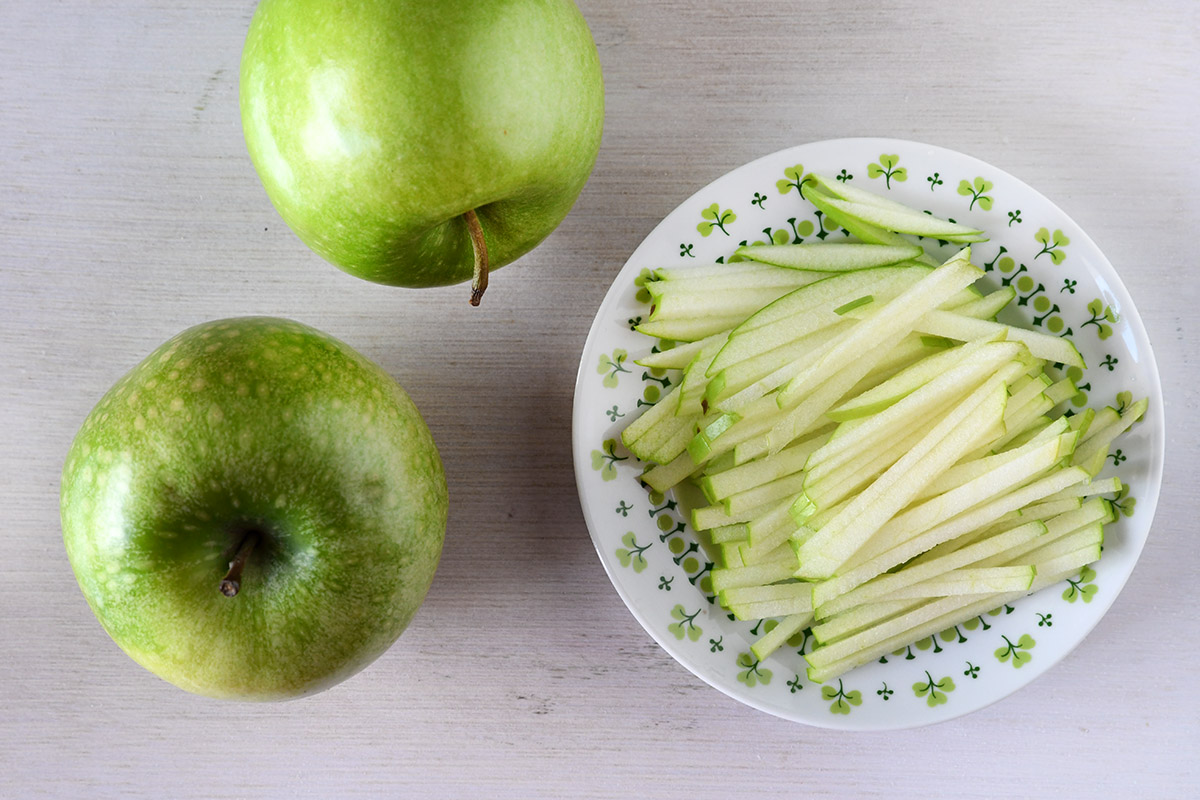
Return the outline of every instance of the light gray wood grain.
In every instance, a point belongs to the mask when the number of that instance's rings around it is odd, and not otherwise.
[[[469,309],[463,287],[416,292],[375,287],[343,275],[307,251],[274,214],[244,152],[237,113],[237,66],[251,0],[7,1],[0,8],[0,392],[0,797],[474,796],[503,797],[747,796],[752,788],[820,797],[1196,797],[1200,739],[1196,623],[1197,323],[1196,234],[1200,180],[1200,5],[1186,0],[1134,7],[1127,3],[717,2],[583,0],[605,67],[609,105],[604,145],[592,179],[569,219],[536,252],[495,275],[482,308]],[[576,499],[570,456],[570,407],[577,362],[593,312],[626,257],[661,218],[695,190],[743,162],[799,142],[855,135],[907,137],[958,149],[1000,166],[1039,188],[1089,231],[1120,272],[1148,325],[1163,377],[1170,440],[1161,506],[1142,560],[1113,609],[1077,651],[1039,681],[991,708],[929,729],[871,736],[832,733],[783,722],[741,706],[702,684],[657,648],[622,605],[596,560]],[[80,597],[61,546],[56,500],[61,459],[86,411],[123,371],[176,330],[208,318],[255,313],[292,315],[351,342],[397,377],[423,410],[442,449],[453,499],[445,556],[428,600],[399,644],[358,677],[312,700],[269,706],[226,705],[186,695],[137,668],[107,639]]]

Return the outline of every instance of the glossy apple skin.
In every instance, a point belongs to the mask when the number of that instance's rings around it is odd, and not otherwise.
[[[61,515],[66,550],[83,594],[106,631],[139,664],[188,691],[223,698],[274,700],[302,696],[329,687],[370,663],[398,638],[425,597],[440,557],[447,517],[447,491],[442,465],[430,432],[409,397],[383,370],[338,340],[291,320],[241,317],[198,325],[172,338],[121,379],[88,415],[67,456],[61,484]],[[247,561],[239,594],[227,598],[218,590],[234,550],[251,529],[261,536]]]
[[[570,0],[364,0],[261,0],[251,23],[240,64],[240,102],[244,134],[253,164],[280,216],[311,249],[347,272],[373,282],[412,287],[447,285],[471,279],[475,256],[462,214],[475,209],[484,232],[492,271],[512,261],[538,245],[567,215],[592,171],[600,144],[604,111],[604,90],[597,50],[585,20]]]

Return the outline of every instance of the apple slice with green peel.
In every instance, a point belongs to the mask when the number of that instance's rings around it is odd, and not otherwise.
[[[670,436],[658,441],[652,442],[655,446],[644,456],[635,451],[651,445],[651,440],[656,438],[653,433],[636,442],[630,450],[642,460],[658,463],[668,463],[681,453],[685,452],[697,426],[703,424],[704,419],[700,415],[676,416],[681,423]]]
[[[771,556],[781,546],[791,547],[790,540],[797,527],[788,517],[783,522],[759,534],[748,543],[743,549],[744,562],[750,564],[773,560]]]
[[[1013,454],[1012,458],[997,459],[984,472],[932,496],[919,491],[911,505],[887,522],[878,532],[881,537],[893,536],[903,539],[919,530],[923,530],[975,505],[985,498],[1033,479],[1065,458],[1075,449],[1075,433],[1069,433],[1060,438],[1038,441]],[[806,487],[804,496],[815,500],[818,496]]]
[[[809,604],[809,610],[811,610],[811,586],[801,582],[794,581],[756,586],[738,587],[727,589],[719,593],[719,598],[722,604],[727,607],[734,604],[749,604],[779,600],[788,600],[801,599]]]
[[[1023,403],[1018,399],[1010,403],[1004,420],[1006,429],[1010,431],[1006,436],[1012,437],[1011,431],[1025,430],[1030,421],[1036,418],[1042,417],[1053,408],[1054,403],[1044,394],[1044,390],[1039,390],[1035,387],[1026,387],[1022,394],[1026,399]],[[1008,439],[1004,438],[993,443],[993,448],[998,450],[1007,444]]]
[[[823,509],[818,509],[812,506],[799,512],[795,504],[789,509],[790,515],[800,527],[792,536],[794,546],[798,548],[813,534],[837,515],[850,503],[852,498],[848,498]]]
[[[828,617],[822,620],[817,620],[811,630],[813,640],[818,648],[827,647],[851,636],[881,625],[889,620],[914,611],[932,600],[910,599],[899,600],[881,601],[865,605],[861,605],[839,614]]]
[[[892,405],[964,363],[970,363],[970,358],[979,358],[978,354],[983,345],[1003,342],[1003,333],[932,354],[901,371],[891,378],[870,390],[860,394],[827,412],[827,416],[836,421],[847,421],[874,414]],[[1009,356],[1000,355],[1004,350],[993,350],[995,357],[1005,360],[1011,359],[1018,352],[1013,348],[1009,348],[1013,354]]]
[[[1120,492],[1124,485],[1117,475],[1104,478],[1093,478],[1089,483],[1068,488],[1045,499],[1050,501],[1068,497],[1079,497],[1083,498],[1106,494],[1115,494]]]
[[[980,458],[989,455],[1008,451],[1024,445],[1043,434],[1056,419],[1048,414],[1032,419],[1025,423],[1020,430],[1010,430],[1003,426],[987,438],[995,442],[1004,437],[1008,439],[1003,447],[997,447],[990,444],[971,454],[967,458]]]
[[[729,331],[745,320],[745,314],[721,315],[720,316],[710,315],[695,317],[653,321],[647,321],[635,326],[638,332],[657,338],[685,342],[690,342]]]
[[[727,336],[729,331],[725,331],[691,342],[678,343],[673,347],[656,351],[634,360],[637,365],[650,369],[685,369],[702,349],[714,342],[719,340],[723,343]]]
[[[932,268],[926,266],[907,265],[882,267],[832,274],[799,288],[761,309],[743,322],[731,336],[736,337],[773,323],[793,322],[816,309],[832,309],[863,295],[870,294],[880,297],[894,297],[932,272]]]
[[[695,463],[686,451],[665,464],[657,464],[644,472],[639,479],[654,492],[665,493],[700,471],[702,466]]]
[[[960,568],[976,564],[987,566],[984,560],[1041,537],[1047,530],[1047,525],[1039,521],[1020,525],[937,558],[888,574],[883,574],[848,591],[844,591],[833,581],[826,581],[813,585],[812,600],[818,619],[823,619],[861,605],[887,599],[893,591]]]
[[[1082,567],[1099,559],[1104,537],[1102,523],[1094,523],[1069,533],[1053,542],[1039,545],[1016,557],[1023,562],[1031,562],[1038,572],[1030,591],[1034,591],[1056,582]]]
[[[710,502],[715,503],[730,496],[771,482],[775,480],[801,471],[810,454],[827,440],[829,434],[821,434],[802,440],[783,450],[774,459],[766,459],[733,466],[723,471],[709,471],[701,480],[701,486]]]
[[[793,406],[795,400],[786,398],[787,388],[781,389],[777,396],[782,407],[792,408],[770,431],[738,444],[735,450],[735,458],[739,461],[755,457],[765,452],[774,453],[808,431],[824,417],[824,413],[840,399],[885,357],[903,331],[891,330],[900,323],[894,318],[882,329],[874,328],[874,333],[882,337],[863,353],[859,353],[839,371],[824,379],[820,373],[827,364],[836,369],[827,355],[807,373],[817,385],[816,389]],[[789,384],[797,393],[808,388],[795,377]],[[860,329],[856,329],[841,342],[853,341]],[[886,308],[879,316],[890,316]]]
[[[733,523],[728,525],[718,526],[707,530],[710,540],[715,544],[723,544],[733,542],[748,541],[749,531],[748,523]]]
[[[820,429],[825,423],[824,412],[846,395],[849,390],[887,354],[891,345],[884,344],[849,364],[826,380],[811,394],[785,412],[769,429],[737,444],[734,449],[736,461],[741,462],[768,453],[773,455],[794,441]]]
[[[659,267],[651,270],[652,280],[665,281],[682,281],[686,282],[716,278],[729,279],[734,285],[740,285],[739,281],[760,273],[767,274],[775,274],[781,272],[780,268],[753,261],[722,262],[692,265],[684,267]]]
[[[857,188],[819,173],[811,173],[807,176],[809,185],[824,195],[845,201],[868,204],[897,213],[913,214],[923,213],[909,206],[890,199],[880,194]]]
[[[629,451],[644,461],[649,461],[655,452],[680,429],[694,424],[694,420],[674,414],[674,408],[677,402],[677,396],[670,394],[660,399],[658,403],[648,409],[635,422],[644,422],[636,427],[632,424],[622,432],[622,442]]]
[[[718,383],[713,389],[713,397],[707,398],[711,407],[724,411],[741,411],[750,407],[767,409],[781,417],[782,413],[772,393],[809,366],[835,345],[838,331],[830,330],[828,336],[820,335],[813,339],[814,348],[801,357],[783,365],[765,376],[728,395],[727,391],[730,381],[739,382],[740,367],[733,367],[732,378],[726,380],[724,370],[711,380]]]
[[[764,601],[753,603],[734,604],[728,607],[730,611],[738,620],[753,620],[774,617],[811,613],[811,601],[806,597],[798,597]]]
[[[1007,552],[987,558],[979,562],[978,566],[997,566],[1018,563],[1042,562],[1068,554],[1087,544],[1094,535],[1096,543],[1102,541],[1103,527],[1106,521],[1102,519],[1096,519],[1091,522],[1055,536],[1049,541],[1043,541],[1051,537],[1046,535],[1034,541],[1025,543]],[[1089,540],[1081,542],[1081,538]]]
[[[1052,363],[1060,363],[1085,369],[1086,364],[1074,345],[1067,339],[993,321],[960,315],[950,311],[932,310],[915,323],[915,329],[923,333],[963,341],[978,339],[1004,332],[1008,340],[1022,342],[1028,347],[1032,355]]]
[[[877,542],[874,549],[864,548],[831,579],[831,585],[827,591],[838,593],[848,591],[885,572],[904,563],[937,545],[977,529],[1067,486],[1087,480],[1088,474],[1080,468],[1062,468],[1027,485],[977,506],[906,541],[893,544]]]
[[[1082,441],[1086,442],[1099,434],[1109,427],[1118,424],[1121,418],[1120,412],[1111,406],[1107,406],[1094,413],[1094,417],[1087,431],[1083,434]]]
[[[841,514],[822,527],[804,545],[798,554],[800,565],[795,577],[814,579],[829,578],[898,511],[910,502],[919,489],[956,461],[976,442],[979,432],[988,428],[1002,416],[1007,396],[1003,379],[991,379],[957,406],[928,434],[881,476],[855,497]]]
[[[748,539],[753,546],[764,546],[769,542],[774,542],[783,531],[785,538],[790,538],[796,527],[788,512],[790,501],[785,501],[776,505],[768,512],[747,523],[748,531]]]
[[[1132,405],[1120,414],[1116,422],[1097,427],[1094,423],[1091,430],[1075,453],[1073,463],[1083,466],[1092,476],[1097,475],[1102,469],[1110,447],[1114,439],[1142,418],[1148,407],[1148,399],[1142,399]]]
[[[720,502],[728,514],[735,514],[786,498],[790,501],[794,497],[802,490],[805,476],[801,473],[795,473],[779,478],[772,482],[743,491],[726,498]]]
[[[1097,544],[1082,548],[1074,553],[1059,558],[1041,565],[1042,572],[1036,577],[1029,593],[1033,593],[1050,586],[1057,584],[1073,575],[1079,573],[1081,569],[1100,560],[1103,550],[1102,545]]]
[[[961,343],[950,340],[910,333],[906,336],[857,384],[847,394],[852,398],[870,390],[926,357],[934,355]]]
[[[868,191],[813,173],[809,185],[817,194],[845,203],[876,208],[880,214],[905,218],[912,217],[917,225],[935,224],[947,231],[947,235],[939,236],[891,226],[878,219],[852,214],[846,215],[863,223],[890,231],[927,236],[953,242],[966,243],[988,240],[983,231],[938,218],[926,211],[921,211],[878,194]],[[927,223],[922,217],[931,218],[936,223]]]
[[[1067,486],[1086,481],[1086,473],[1076,468],[1068,468],[1060,464],[1046,472],[984,501],[950,519],[931,527],[904,541],[890,541],[878,540],[868,543],[847,566],[839,578],[850,582],[850,574],[862,568],[867,572],[878,574],[921,555],[935,546],[992,525],[1005,521],[1016,524],[1022,521],[1035,521],[1018,513],[1024,508],[1041,500]],[[855,574],[852,579],[857,580],[862,574]]]
[[[1036,444],[1058,436],[1070,437],[1070,442],[1064,440],[1060,445],[1064,453],[1077,444],[1078,433],[1070,430],[1066,419],[1059,418],[1041,432],[1032,440],[1017,448],[997,454],[993,454],[975,459],[965,460],[954,465],[919,492],[914,501],[921,501],[954,489],[1016,459]]]
[[[836,198],[816,188],[812,182],[803,182],[800,189],[802,196],[824,215],[843,228],[852,236],[864,243],[884,246],[903,247],[913,243],[903,236],[845,213],[835,202]],[[917,258],[932,265],[936,263],[926,254]]]
[[[770,350],[734,363],[711,375],[705,390],[705,399],[710,406],[731,410],[735,410],[750,401],[764,395],[785,383],[835,345],[836,341],[853,323],[848,321],[835,323]],[[746,392],[752,385],[756,388]]]
[[[653,301],[648,319],[650,323],[681,319],[691,319],[718,312],[723,317],[739,316],[745,319],[767,304],[776,300],[790,292],[793,287],[776,288],[706,290],[695,292],[670,292],[662,294]]]
[[[1084,504],[1081,497],[1070,497],[1053,500],[1043,500],[1021,509],[1017,512],[1022,518],[1031,519],[1044,519],[1080,508]]]
[[[755,545],[748,543],[742,543],[739,547],[744,565],[751,565],[781,560],[786,551],[790,551],[794,557],[794,551],[786,535],[777,537],[778,541],[772,545],[765,544]]]
[[[1024,406],[1045,392],[1046,388],[1050,386],[1053,381],[1044,372],[1040,372],[1034,376],[1026,375],[1014,382],[1010,388],[1009,413]]]
[[[1078,395],[1078,389],[1074,381],[1069,378],[1064,378],[1052,383],[1045,389],[1045,395],[1057,406]]]
[[[1111,502],[1099,497],[1093,497],[1084,502],[1079,508],[1056,515],[1046,520],[1047,528],[1046,540],[1050,542],[1082,528],[1096,523],[1105,524],[1112,522],[1116,519],[1117,514]]]
[[[985,595],[1030,590],[1038,570],[1033,564],[992,567],[963,567],[892,591],[879,602],[917,601],[966,595]]]
[[[702,461],[708,459],[713,453],[713,442],[742,419],[741,415],[735,412],[716,412],[705,418],[705,422],[694,435],[689,438],[685,445],[687,451],[694,461]]]
[[[815,683],[824,683],[856,667],[869,662],[928,636],[933,635],[1025,596],[1025,590],[995,595],[950,597],[929,602],[904,615],[889,619],[886,623],[828,646],[816,648],[804,656],[810,665],[806,676]]]
[[[781,414],[774,402],[773,396],[767,396],[747,406],[740,412],[715,412],[735,417],[736,421],[720,436],[714,440],[706,437],[694,437],[689,446],[695,460],[710,459],[732,453],[735,464],[742,464],[752,459],[738,457],[737,448],[742,442],[769,431]]]
[[[897,341],[911,331],[913,323],[926,312],[937,307],[956,292],[966,287],[983,275],[983,271],[971,264],[969,248],[964,249],[898,295],[872,316],[855,327],[814,365],[794,378],[779,391],[779,404],[781,408],[790,407],[813,390],[814,385],[826,379],[844,367],[848,370],[847,362],[870,362],[870,357],[863,354],[871,348],[879,351],[881,342]]]
[[[676,293],[713,293],[717,292],[770,289],[793,289],[820,279],[821,275],[774,267],[769,269],[740,270],[735,274],[718,274],[705,277],[693,275],[690,271],[677,271],[672,278],[661,278],[645,282],[643,286],[649,293],[652,299]]]
[[[800,243],[777,245],[753,245],[740,247],[735,254],[755,261],[789,269],[819,272],[842,272],[890,265],[920,257],[924,251],[916,244],[883,245],[860,243]]]
[[[808,471],[802,493],[797,497],[793,507],[796,519],[802,520],[813,510],[827,508],[850,496],[877,478],[914,447],[931,431],[937,420],[935,413],[940,413],[940,409],[927,418],[914,421],[910,426],[896,433],[895,437],[883,445],[862,450],[855,457],[835,468],[816,474]]]
[[[728,569],[733,569],[740,568],[745,566],[741,558],[741,552],[736,543],[725,543],[717,546],[717,556],[713,559],[715,568]]]
[[[675,411],[678,406],[678,385],[674,385],[654,404],[645,409],[641,414],[624,427],[621,433],[622,443],[628,448],[635,442],[642,438],[658,425],[668,423],[675,425]]]
[[[793,615],[782,618],[777,625],[769,630],[751,646],[751,651],[755,658],[761,661],[765,659],[782,646],[789,639],[804,630],[811,623],[812,617],[811,613]]]
[[[992,523],[984,525],[933,547],[905,563],[904,569],[912,568],[976,543],[981,543],[1014,527],[1033,522],[1045,523],[1047,530],[1035,542],[1013,547],[993,557],[989,557],[978,562],[977,566],[990,566],[1014,563],[1023,554],[1038,546],[1037,542],[1052,541],[1077,528],[1095,521],[1111,522],[1111,511],[1103,505],[1103,501],[1098,501],[1097,505],[1089,506],[1083,504],[1056,514],[1037,515],[1024,513],[1029,507],[1005,514]]]
[[[983,231],[936,217],[872,193],[815,175],[812,183],[819,191],[813,191],[813,195],[823,193],[822,199],[826,206],[838,210],[841,215],[885,230],[962,243],[987,241]]]
[[[984,297],[971,285],[954,294],[938,306],[939,310],[948,311],[978,318],[984,318],[988,310],[998,304],[997,300],[990,299],[984,304]],[[874,295],[868,294],[845,303],[834,309],[835,313],[846,318],[855,319],[864,319],[877,309],[871,304],[879,300]],[[895,266],[911,266],[912,264],[903,264]]]
[[[706,530],[715,527],[739,523],[747,523],[771,510],[773,504],[769,502],[759,506],[734,513],[727,512],[723,505],[715,505],[695,507],[691,511],[690,520],[692,527],[698,530]]]
[[[1018,407],[1010,401],[1001,429],[982,446],[967,456],[968,460],[1002,452],[1024,444],[1043,433],[1053,420],[1046,414],[1053,409],[1053,403],[1042,394]]]
[[[794,558],[743,567],[731,568],[717,568],[711,571],[711,582],[712,590],[717,593],[730,588],[771,584],[791,579],[795,566]]]
[[[1095,410],[1089,407],[1084,409],[1081,413],[1074,414],[1070,418],[1069,423],[1072,429],[1079,432],[1082,442],[1090,431],[1091,426],[1096,414]]]
[[[730,333],[729,341],[711,367],[712,374],[744,359],[767,352],[826,327],[843,321],[843,317],[833,310],[868,294],[882,302],[895,298],[922,278],[930,274],[930,269],[922,267],[882,267],[873,269],[837,274],[800,288],[772,303],[746,319]]]
[[[680,415],[707,413],[708,404],[705,398],[709,381],[706,370],[724,344],[723,336],[708,340],[707,345],[701,349],[683,371],[679,384],[679,406],[676,413]]]
[[[822,207],[838,212],[838,220],[850,220],[897,233],[909,234],[962,244],[974,243],[987,241],[987,237],[975,229],[926,214],[909,210],[901,212],[871,204],[840,200],[832,197],[824,197],[822,201]]]
[[[811,456],[806,468],[820,476],[819,467],[831,468],[847,461],[862,448],[874,446],[910,423],[961,399],[974,390],[1000,367],[1021,354],[1022,346],[1016,343],[980,341],[977,345],[969,345],[956,352],[961,362],[881,411],[867,418],[844,435],[831,437],[830,441]]]
[[[1099,549],[1103,543],[1103,523],[1096,522],[1074,531],[1053,542],[1038,547],[1027,554],[1021,556],[1021,559],[1044,565],[1048,574],[1089,563],[1099,558]],[[1076,560],[1083,555],[1087,556],[1081,565]],[[1095,555],[1081,554],[1080,551],[1091,551]],[[1068,563],[1062,563],[1065,558]]]
[[[1003,309],[1007,307],[1016,296],[1015,288],[1008,286],[952,307],[948,303],[942,309],[964,316],[979,319],[993,320]]]

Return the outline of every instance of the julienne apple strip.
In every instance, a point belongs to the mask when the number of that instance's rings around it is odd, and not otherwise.
[[[828,578],[895,515],[909,504],[923,485],[957,461],[974,442],[980,428],[987,428],[1002,415],[1005,401],[1005,381],[998,379],[982,386],[949,414],[925,437],[882,475],[861,492],[844,512],[821,528],[814,537],[805,542],[799,554],[801,565],[797,577],[816,579]]]
[[[1145,414],[1145,400],[1117,409],[1064,411],[1077,392],[1074,381],[1047,373],[1048,365],[1084,366],[1070,341],[993,320],[1017,294],[1010,286],[983,295],[971,285],[981,275],[965,248],[940,266],[900,233],[912,233],[965,243],[982,239],[982,233],[818,177],[801,192],[864,243],[745,246],[738,253],[752,261],[658,270],[652,279],[652,297],[673,299],[660,313],[666,323],[696,339],[638,359],[655,368],[683,369],[683,380],[621,435],[629,449],[649,464],[642,481],[658,492],[674,488],[689,500],[689,519],[715,563],[710,576],[717,601],[740,619],[778,618],[751,647],[760,660],[810,625],[816,645],[808,655],[810,678],[825,681],[873,658],[1062,579],[1099,556],[1104,526],[1115,517],[1106,496],[1123,488],[1118,478],[1094,479],[1115,439]]]
[[[924,253],[919,245],[906,243],[895,245],[878,245],[855,243],[822,243],[779,245],[755,245],[743,246],[734,252],[736,256],[752,259],[758,262],[795,270],[821,273],[853,271],[895,264],[919,257]]]

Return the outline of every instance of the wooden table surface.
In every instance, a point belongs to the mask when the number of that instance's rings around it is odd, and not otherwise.
[[[1134,5],[1120,2],[994,3],[583,0],[607,76],[606,138],[591,180],[569,218],[538,250],[495,275],[482,308],[468,308],[464,286],[413,292],[369,285],[331,268],[305,248],[274,213],[245,153],[237,107],[237,67],[252,0],[6,0],[0,6],[0,697],[0,797],[745,797],[752,793],[822,797],[1198,797],[1200,654],[1196,637],[1197,401],[1200,286],[1195,241],[1200,214],[1200,5],[1190,0]],[[599,565],[580,512],[570,458],[571,403],[577,362],[594,312],[623,261],[657,222],[692,192],[743,162],[797,143],[864,134],[926,141],[975,155],[1033,184],[1088,230],[1119,271],[1147,324],[1163,377],[1169,441],[1162,499],[1146,551],[1115,606],[1073,655],[1022,691],[980,712],[929,728],[885,734],[835,733],[785,722],[740,705],[702,683],[660,650],[624,607]],[[453,500],[443,561],[427,601],[399,643],[358,677],[312,699],[277,705],[228,704],[187,695],[135,666],[107,637],[83,602],[62,548],[57,501],[63,455],[86,412],[117,377],[174,332],[209,318],[262,313],[295,317],[344,339],[383,365],[415,398],[442,449]]]

